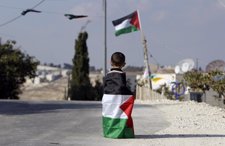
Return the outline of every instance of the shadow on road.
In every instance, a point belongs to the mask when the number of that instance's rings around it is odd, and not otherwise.
[[[81,101],[41,101],[37,102],[33,101],[29,101],[3,100],[4,101],[0,101],[0,115],[15,115],[34,114],[50,112],[57,112],[57,110],[68,109],[91,109],[102,108],[101,103],[99,102],[93,102],[87,101],[89,102]]]
[[[136,135],[135,138],[138,139],[159,139],[163,138],[161,139],[166,138],[164,139],[169,138],[208,138],[213,137],[213,138],[217,137],[220,138],[225,137],[225,135],[219,134],[154,134],[150,135]]]

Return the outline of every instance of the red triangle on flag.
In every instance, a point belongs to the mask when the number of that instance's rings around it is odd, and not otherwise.
[[[140,29],[140,24],[139,20],[138,13],[139,12],[135,11],[130,22],[131,24],[135,26],[139,31]]]
[[[120,106],[121,110],[123,110],[126,115],[128,116],[127,125],[130,129],[131,128],[133,127],[133,121],[131,117],[133,106],[134,102],[134,98],[132,95],[129,99]]]

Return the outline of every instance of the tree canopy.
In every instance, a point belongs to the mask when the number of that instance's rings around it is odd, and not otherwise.
[[[15,41],[8,41],[4,43],[2,45],[0,41],[0,99],[19,99],[18,94],[21,93],[20,86],[21,85],[26,81],[26,77],[31,78],[35,77],[36,75],[36,71],[37,65],[40,63],[35,58],[24,53],[18,48],[15,47],[16,43]]]

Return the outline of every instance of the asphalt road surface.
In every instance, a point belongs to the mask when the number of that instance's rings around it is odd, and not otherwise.
[[[163,117],[161,112],[156,107],[149,105],[135,104],[133,112],[133,116],[136,138],[132,139],[107,139],[102,136],[101,117],[101,102],[70,101],[20,101],[0,100],[0,146],[112,146],[119,146],[121,145],[126,146],[136,145],[134,146],[144,145],[148,145],[144,140],[154,137],[154,133],[169,126],[169,124]]]

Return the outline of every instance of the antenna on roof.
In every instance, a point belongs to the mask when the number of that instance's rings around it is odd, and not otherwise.
[[[193,59],[186,59],[182,60],[179,62],[178,63],[175,67],[175,73],[178,74],[182,74],[191,70],[195,67],[195,64]]]

